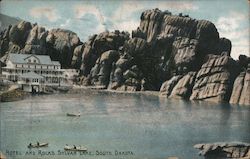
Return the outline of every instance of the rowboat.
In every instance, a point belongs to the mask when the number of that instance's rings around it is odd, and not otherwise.
[[[80,117],[81,114],[79,113],[67,113],[67,116],[76,117]]]
[[[80,146],[75,147],[73,146],[65,146],[64,149],[66,151],[87,151],[87,148]]]
[[[47,147],[48,145],[48,143],[42,143],[38,144],[32,144],[28,145],[28,148],[34,148]]]

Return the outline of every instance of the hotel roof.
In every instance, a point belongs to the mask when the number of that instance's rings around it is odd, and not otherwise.
[[[24,60],[26,59],[33,56],[34,57],[35,57],[39,60],[39,64],[48,65],[59,65],[61,64],[57,61],[52,61],[50,57],[51,56],[45,55],[41,55],[27,54],[23,54],[9,53],[9,55],[8,59],[13,63],[22,64],[24,64],[28,63]]]

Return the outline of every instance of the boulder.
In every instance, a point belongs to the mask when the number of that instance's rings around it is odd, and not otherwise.
[[[11,24],[9,27],[0,33],[0,57],[4,56],[8,50],[9,48],[9,34],[11,28],[12,28]]]
[[[240,55],[238,59],[239,59],[238,62],[240,66],[243,70],[247,69],[249,64],[250,64],[250,57],[248,57],[245,55]]]
[[[250,145],[249,143],[235,142],[223,143],[225,142],[221,142],[217,143],[206,143],[193,145],[195,146],[193,147],[200,150],[199,154],[203,156],[207,159],[249,159],[250,157]]]
[[[71,62],[71,66],[76,69],[80,69],[82,60],[83,51],[85,47],[85,44],[83,44],[78,46],[74,49],[73,56]]]
[[[178,82],[183,76],[181,75],[177,75],[175,76],[174,76],[170,79],[164,82],[161,87],[160,90],[160,95],[162,96],[169,97],[173,89]]]
[[[117,52],[122,45],[123,47],[124,42],[128,39],[129,39],[129,34],[130,33],[117,31],[111,32],[106,31],[97,35],[94,35],[91,37],[89,39],[86,43],[83,52],[82,56],[81,73],[83,76],[87,76],[90,72],[90,71],[95,64],[97,59],[101,56],[102,53],[109,50],[117,50]]]
[[[48,31],[46,31],[44,27],[39,27],[38,25],[34,25],[32,29],[30,31],[28,35],[27,39],[25,43],[25,47],[22,49],[22,53],[29,54],[33,53],[34,54],[46,54],[46,36],[47,38]]]
[[[183,76],[174,87],[171,93],[170,98],[181,98],[188,99],[190,96],[191,95],[193,86],[195,81],[196,73],[197,72],[189,72],[189,73]]]
[[[119,56],[119,55],[118,51],[114,50],[111,50],[104,52],[101,56],[96,62],[95,66],[91,69],[90,76],[90,80],[91,85],[99,86],[103,86],[103,87],[107,88],[108,84],[109,84],[110,74],[112,70],[112,67],[117,60],[118,60]]]
[[[120,72],[121,76],[121,83],[112,81],[114,83],[111,83],[109,87],[110,89],[114,89],[118,91],[140,91],[140,90],[145,87],[141,84],[144,84],[144,80],[142,74],[142,72],[138,69],[137,65],[134,65],[128,69],[124,72]]]
[[[73,54],[74,50],[77,46],[81,44],[81,43],[77,34],[71,31],[62,29],[53,29],[48,32],[48,36],[46,38],[47,50],[48,56],[49,54],[52,59],[53,60],[58,61],[60,62],[62,67],[65,68],[70,68],[71,66],[71,61]]]
[[[27,36],[27,39],[25,40],[24,47],[23,47],[19,45],[21,50],[20,49],[20,53],[27,54],[36,54],[43,55],[47,53],[46,46],[46,37],[48,33],[45,29],[44,27],[40,27],[37,25],[33,25],[33,27],[29,32]]]
[[[144,33],[146,36],[147,42],[151,42],[152,41],[156,38],[159,33],[162,23],[162,18],[163,20],[164,13],[158,9],[154,9],[152,10],[148,10],[143,12],[141,16],[141,20],[140,25],[138,30],[141,30],[143,35]]]
[[[191,70],[197,68],[195,67],[199,67],[196,62],[197,62],[196,58],[197,54],[198,40],[194,39],[187,38],[183,37],[177,37],[175,41],[173,43],[172,51],[173,57],[173,61],[175,66],[179,66],[186,67]],[[200,64],[200,62],[197,63]],[[193,63],[192,64],[192,65],[189,64]]]
[[[144,39],[138,38],[131,38],[133,39],[129,39],[124,45],[124,52],[132,56],[133,57],[141,57],[146,55],[149,50],[148,51],[149,47],[148,44]]]
[[[112,70],[110,76],[110,83],[108,89],[114,89],[114,90],[120,87],[124,84],[125,79],[123,75],[125,71],[126,71],[132,67],[135,63],[133,58],[129,55],[127,54],[125,54],[119,58],[112,68]]]
[[[192,100],[204,100],[218,102],[228,102],[230,98],[231,92],[232,90],[233,82],[235,79],[239,72],[238,66],[237,62],[233,60],[230,56],[224,55],[209,55],[205,63],[203,64],[196,77],[194,86],[192,90],[192,94],[190,98]]]
[[[219,42],[217,45],[217,49],[219,53],[226,52],[230,53],[231,51],[232,45],[230,40],[226,38],[221,38],[220,37]]]
[[[248,65],[248,69],[240,73],[239,75],[234,82],[233,89],[230,100],[230,103],[234,104],[249,105],[250,105],[250,62]]]
[[[32,26],[30,22],[22,21],[19,24],[12,26],[9,32],[9,38],[11,42],[18,45],[22,48],[25,44],[27,37],[29,33],[32,28]]]

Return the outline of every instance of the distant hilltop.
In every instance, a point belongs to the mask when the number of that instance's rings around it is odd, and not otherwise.
[[[2,31],[8,27],[10,25],[14,25],[22,21],[20,18],[16,18],[5,15],[0,13],[0,21],[1,23],[0,27],[0,31]]]
[[[161,96],[196,100],[203,100],[219,102],[227,102],[250,105],[250,58],[244,55],[240,55],[237,61],[230,57],[231,49],[232,45],[230,40],[224,37],[220,37],[216,27],[211,21],[193,19],[187,15],[173,15],[168,11],[162,11],[158,9],[145,10],[141,15],[140,26],[133,31],[131,36],[125,31],[104,32],[90,37],[86,42],[81,42],[77,34],[71,31],[62,29],[53,29],[49,31],[44,28],[29,22],[22,21],[16,25],[10,26],[0,34],[1,57],[3,62],[8,53],[35,54],[46,54],[50,56],[52,60],[59,61],[63,68],[72,68],[79,69],[78,84],[88,86],[99,88],[123,91],[144,91],[149,90],[160,91]]]

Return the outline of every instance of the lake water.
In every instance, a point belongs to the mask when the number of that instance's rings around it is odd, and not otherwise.
[[[23,159],[30,158],[60,158],[93,159],[97,158],[112,159],[128,159],[132,158],[141,159],[165,159],[171,156],[176,156],[182,159],[202,159],[198,155],[198,151],[192,147],[194,144],[206,142],[231,141],[235,141],[250,142],[250,107],[244,106],[234,106],[227,104],[218,104],[202,102],[198,103],[179,100],[173,100],[162,98],[156,96],[132,94],[100,93],[96,91],[88,91],[80,94],[68,94],[37,96],[30,97],[24,100],[15,102],[0,103],[0,115],[1,123],[0,150],[9,158]],[[65,144],[72,145],[83,145],[88,149],[88,153],[65,154],[63,150]],[[49,142],[49,147],[29,150],[27,146],[30,142],[35,143],[36,141],[45,142]],[[81,111],[81,117],[68,117],[65,113]],[[120,155],[116,154],[121,151]]]

